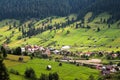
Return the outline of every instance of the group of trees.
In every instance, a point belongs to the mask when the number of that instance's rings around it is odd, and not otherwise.
[[[83,18],[84,15],[89,12],[93,12],[93,15],[90,20],[94,19],[94,17],[95,17],[101,13],[106,12],[112,15],[112,17],[107,21],[110,23],[112,23],[120,19],[120,14],[119,16],[120,12],[119,13],[120,9],[120,0],[115,0],[117,1],[111,0],[96,0],[98,1],[94,2],[95,3],[87,7],[83,10],[79,12],[79,18]]]
[[[48,22],[51,20],[47,20],[49,21],[47,22],[42,22],[43,25],[37,28],[34,27],[34,23],[33,25],[32,23],[28,24],[27,28],[28,26],[28,30],[25,30],[25,28],[23,26],[18,30],[22,32],[22,36],[26,37],[30,37],[37,34],[41,33],[45,31],[50,30],[50,31],[58,29],[67,27],[67,25],[69,25],[76,21],[73,17],[71,20],[68,18],[66,18],[66,22],[62,23],[56,23],[53,25],[44,25],[49,23]],[[26,27],[26,26],[25,25],[25,27]]]
[[[111,14],[112,16],[110,20],[108,21],[111,22],[112,22],[114,18],[116,20],[120,19],[119,11],[120,9],[120,2],[119,0],[113,1],[115,0],[96,0],[98,1],[94,0],[49,0],[51,1],[46,0],[42,1],[44,0],[20,0],[22,1],[14,0],[1,0],[0,3],[0,19],[10,18],[21,19],[38,18],[43,18],[51,16],[66,16],[73,13],[78,13],[79,15],[79,19],[83,18],[84,15],[88,12],[93,12],[93,16],[90,18],[93,19],[97,15],[103,12],[107,12]]]
[[[40,78],[37,79],[35,72],[32,68],[27,68],[29,69],[26,69],[25,73],[25,77],[31,80],[59,80],[59,76],[57,72],[51,73],[48,74],[50,75],[44,74],[42,73],[40,77]]]

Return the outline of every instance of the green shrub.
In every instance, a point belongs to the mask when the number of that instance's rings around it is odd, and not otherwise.
[[[27,68],[25,72],[26,73],[24,73],[26,78],[30,78],[32,80],[36,80],[36,76],[35,71],[31,68]]]
[[[57,72],[53,72],[55,73],[49,73],[49,75],[45,74],[42,73],[39,79],[37,80],[59,80],[59,76]]]
[[[42,73],[39,79],[40,80],[49,80],[49,78],[47,74],[44,74]]]
[[[11,69],[10,68],[10,73],[17,75],[21,75],[20,74],[17,70]]]

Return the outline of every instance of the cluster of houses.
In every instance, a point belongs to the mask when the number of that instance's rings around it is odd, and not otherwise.
[[[30,54],[34,53],[39,52],[42,54],[50,55],[51,53],[49,48],[45,48],[41,46],[33,45],[26,45],[26,46],[21,48],[21,51],[24,52],[28,52]]]
[[[59,50],[51,48],[45,48],[41,46],[35,45],[26,45],[26,46],[21,48],[22,52],[28,52],[30,54],[34,53],[34,55],[37,51],[38,52],[42,54],[51,55],[51,53],[58,54],[62,53],[64,51],[69,51],[70,47],[71,46],[64,46],[60,49],[62,50]],[[119,67],[116,65],[100,65],[96,63],[96,60],[88,60],[88,63],[87,64],[94,66],[94,68],[98,69],[99,70],[100,70],[103,75],[110,74],[115,72],[120,71],[120,67]],[[82,52],[77,54],[82,55],[84,55],[89,57],[90,56],[95,54],[97,53],[91,52],[87,51],[89,52],[83,53]],[[115,58],[116,57],[118,57],[118,54],[116,53],[112,54],[112,53],[109,54],[110,53],[106,53],[110,55]],[[97,54],[101,56],[102,54],[103,56],[105,52],[98,52]],[[66,59],[62,59],[68,61],[68,58],[64,57]],[[80,60],[78,62],[76,61],[78,63],[81,63]],[[69,59],[69,63],[70,61],[71,60],[73,59]],[[99,61],[97,60],[97,62],[101,62]]]
[[[47,47],[47,48],[41,46],[35,45],[26,45],[26,46],[21,48],[21,51],[24,52],[28,52],[29,54],[38,52],[42,54],[51,55],[51,53],[58,54],[61,52],[61,51],[70,49],[70,47],[68,46],[64,46],[60,49],[62,50],[59,50],[52,48]]]
[[[101,66],[96,66],[96,69],[101,70],[101,74],[103,75],[107,75],[113,73],[120,71],[120,67],[119,67],[116,65],[105,65]]]

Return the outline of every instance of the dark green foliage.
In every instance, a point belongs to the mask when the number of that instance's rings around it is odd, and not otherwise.
[[[112,25],[108,24],[108,28],[112,27],[110,26]]]
[[[86,28],[89,29],[91,28],[88,24]]]
[[[89,12],[93,12],[94,13],[92,18],[91,16],[91,20],[95,18],[93,17],[97,17],[95,16],[101,13],[106,12],[107,12],[111,14],[112,15],[114,15],[108,20],[110,21],[103,20],[102,19],[103,23],[107,23],[105,22],[110,23],[116,22],[115,21],[120,19],[120,14],[119,16],[120,12],[119,13],[120,9],[120,0],[95,0],[93,4],[92,5],[87,7],[83,10],[79,12],[79,18],[84,18],[82,17],[86,15],[85,14]]]
[[[106,59],[111,60],[113,59],[112,55],[108,55],[110,54],[106,55]]]
[[[70,32],[71,31],[67,30],[66,34],[69,34]]]
[[[5,47],[1,46],[2,57],[5,58],[7,57],[7,49]]]
[[[22,51],[21,53],[21,47],[17,47],[14,51],[13,54],[17,55],[21,55]]]
[[[56,72],[52,74],[53,78],[51,79],[48,80],[59,80],[59,76],[57,72]],[[49,76],[50,78],[50,75]]]
[[[100,30],[99,26],[97,29],[97,32],[101,31]]]
[[[40,78],[38,79],[41,80],[49,80],[49,79],[48,75],[44,74],[41,74]]]
[[[46,54],[41,54],[41,58],[47,59],[48,57],[48,55]]]
[[[19,57],[18,61],[22,62],[23,61],[23,57]]]
[[[24,73],[26,78],[28,78],[32,80],[36,80],[36,76],[35,71],[31,68],[27,68],[29,69],[26,69],[25,73]]]
[[[22,36],[18,36],[17,39],[18,40],[22,39]]]
[[[120,66],[120,62],[116,65],[119,66]]]
[[[17,75],[19,75],[21,74],[17,71],[13,69],[10,69],[10,73]]]
[[[2,61],[0,57],[0,80],[9,80],[9,75],[7,70],[3,62],[3,59]]]
[[[93,0],[20,0],[22,1],[14,0],[1,0],[0,3],[0,19],[10,18],[21,19],[37,18],[41,18],[39,19],[51,16],[64,16],[68,15],[72,13],[76,13],[85,7],[89,5],[91,5],[89,4],[95,1]]]
[[[78,11],[80,11],[79,14],[79,19],[84,17],[85,14],[89,12],[93,12],[93,15],[90,20],[92,20],[97,15],[101,13],[106,12],[111,13],[109,14],[113,15],[108,21],[101,19],[100,21],[104,23],[105,22],[109,23],[113,23],[114,21],[113,19],[119,20],[120,18],[120,14],[119,16],[120,12],[119,13],[120,9],[120,0],[20,0],[22,1],[14,0],[1,0],[0,3],[0,19],[12,18],[19,19],[23,20],[32,18],[39,18],[39,19],[51,16],[66,16],[73,13],[78,13]],[[14,27],[17,27],[16,23],[13,23]],[[70,23],[69,21],[66,22]],[[71,20],[74,21],[74,19]],[[51,20],[50,21],[51,23]]]
[[[59,80],[59,76],[57,72],[53,72],[55,73],[49,73],[49,75],[45,74],[41,74],[40,78],[38,79],[41,80]]]
[[[112,63],[110,60],[109,65],[113,65],[113,61]]]
[[[62,66],[62,63],[59,63],[59,66]]]
[[[5,42],[7,43],[7,44],[11,42],[10,38],[7,38]]]
[[[9,27],[9,30],[13,29],[12,28],[11,24]]]

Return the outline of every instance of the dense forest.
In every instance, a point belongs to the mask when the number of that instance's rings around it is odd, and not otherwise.
[[[87,7],[80,12],[79,11],[79,16],[80,18],[86,14],[88,12],[93,12],[94,14],[93,18],[97,16],[96,15],[100,14],[101,13],[106,12],[112,15],[111,20],[119,20],[120,18],[120,14],[119,16],[120,12],[120,0],[97,0],[97,1]]]
[[[39,18],[39,19],[51,16],[66,16],[73,13],[79,13],[79,17],[80,19],[82,15],[83,17],[87,12],[92,11],[96,16],[99,13],[104,12],[108,12],[112,14],[115,19],[117,18],[118,20],[120,17],[119,13],[120,9],[120,0],[114,0],[116,1],[112,0],[19,0],[21,1],[17,0],[1,0],[0,3],[0,19],[12,18],[17,19],[24,19],[35,18]]]
[[[17,0],[1,0],[0,3],[0,19],[10,18],[21,19],[37,18],[41,18],[39,19],[51,16],[65,16],[73,13],[77,13],[89,5],[90,5],[96,1],[94,0],[19,0],[21,1]]]

